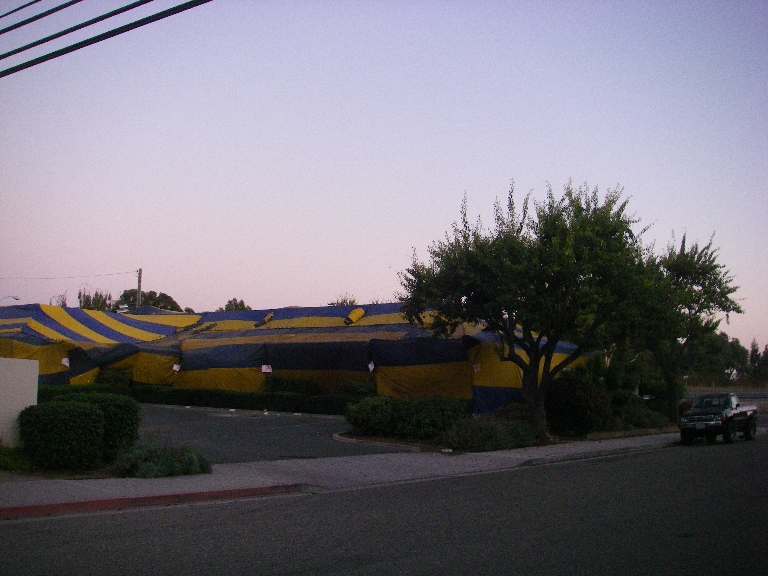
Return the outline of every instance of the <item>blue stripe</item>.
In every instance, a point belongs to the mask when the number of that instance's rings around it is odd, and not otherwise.
[[[67,311],[71,317],[85,326],[104,337],[114,340],[119,343],[133,343],[138,341],[137,339],[127,336],[112,329],[99,322],[81,309],[75,308],[68,308]]]

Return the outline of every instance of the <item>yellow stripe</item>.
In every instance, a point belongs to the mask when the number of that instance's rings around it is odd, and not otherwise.
[[[23,317],[25,318],[5,319],[0,319],[0,325],[11,324],[25,324],[32,320],[32,318],[30,317]]]
[[[165,315],[131,315],[129,317],[137,320],[169,326],[180,327],[186,327],[195,324],[201,319],[200,315],[175,314]]]
[[[129,326],[100,311],[90,310],[82,310],[95,320],[117,332],[136,339],[144,341],[152,341],[162,338],[162,335],[157,334]]]
[[[17,332],[21,332],[21,327],[18,327],[14,328],[0,329],[0,334],[12,333]]]
[[[114,340],[107,338],[76,321],[68,314],[64,308],[57,306],[40,304],[40,307],[45,314],[66,328],[92,341],[100,343],[111,344],[117,343]]]
[[[27,327],[37,332],[43,336],[50,339],[60,341],[68,340],[65,336],[45,326],[34,320],[31,320],[27,325]]]
[[[388,325],[391,324],[406,324],[408,323],[405,317],[402,313],[393,313],[389,314],[383,314],[367,316],[363,317],[355,323],[355,326]]]
[[[296,328],[319,327],[345,327],[344,318],[332,317],[301,317],[301,318],[278,320],[271,320],[264,325],[257,327],[257,329],[268,328],[272,329],[281,328]]]

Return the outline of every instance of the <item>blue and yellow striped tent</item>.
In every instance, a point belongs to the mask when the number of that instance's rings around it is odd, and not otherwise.
[[[481,326],[464,326],[453,339],[435,339],[430,332],[407,322],[397,303],[354,306],[298,307],[195,314],[171,313],[145,308],[126,315],[36,304],[0,308],[0,356],[39,359],[41,384],[86,384],[94,382],[99,370],[109,368],[129,371],[135,384],[257,392],[263,389],[268,375],[310,379],[324,391],[333,391],[343,384],[374,378],[379,393],[395,397],[415,397],[434,394],[474,400],[476,411],[487,411],[509,401],[520,399],[521,372],[512,362],[502,362],[498,355],[498,337],[481,331]],[[558,354],[570,352],[569,344],[560,344]]]

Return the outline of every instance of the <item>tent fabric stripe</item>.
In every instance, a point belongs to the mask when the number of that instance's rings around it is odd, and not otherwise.
[[[168,336],[176,333],[177,330],[175,326],[162,324],[155,322],[150,322],[140,319],[136,316],[127,314],[111,313],[104,313],[114,320],[129,327],[141,330],[146,332],[163,336]]]
[[[79,336],[78,340],[88,340],[99,343],[109,344],[118,343],[114,340],[106,337],[85,326],[70,316],[64,308],[58,306],[46,305],[40,305],[44,314],[49,317],[60,326]]]
[[[109,339],[117,343],[137,341],[136,339],[116,330],[107,324],[98,320],[86,311],[78,309],[68,309],[67,312],[74,320],[104,337]]]
[[[127,323],[122,321],[122,317],[119,319],[110,314],[104,312],[92,310],[82,310],[84,314],[90,317],[96,322],[113,331],[120,338],[128,338],[134,341],[150,341],[158,339],[169,334],[149,331],[132,326]]]

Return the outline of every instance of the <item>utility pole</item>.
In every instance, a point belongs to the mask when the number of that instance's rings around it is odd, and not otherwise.
[[[136,301],[136,308],[139,308],[141,305],[141,286],[142,274],[142,270],[140,267],[138,270],[138,285]]]

